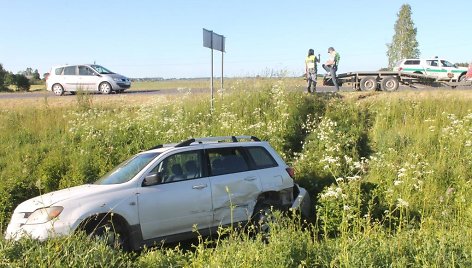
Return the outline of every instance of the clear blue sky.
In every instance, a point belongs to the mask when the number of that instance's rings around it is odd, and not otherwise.
[[[129,77],[195,77],[210,76],[210,50],[202,46],[202,27],[226,36],[225,76],[263,75],[271,71],[287,70],[291,74],[301,75],[304,71],[304,59],[309,48],[314,48],[316,54],[320,53],[322,62],[327,59],[327,47],[332,46],[341,54],[340,72],[363,70],[376,70],[387,65],[386,46],[392,39],[397,14],[402,4],[411,4],[414,23],[418,30],[417,37],[422,57],[441,56],[455,63],[472,61],[471,0],[440,1],[436,0],[341,0],[337,1],[221,0],[194,1],[174,0],[170,1],[148,0],[137,1],[123,0],[88,0],[72,1],[41,0],[0,0],[0,61],[6,70],[17,72],[29,68],[38,69],[41,74],[48,71],[52,65],[64,64],[97,63]],[[220,75],[221,53],[215,51],[215,77]]]

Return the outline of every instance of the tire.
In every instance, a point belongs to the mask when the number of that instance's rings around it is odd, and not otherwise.
[[[273,212],[276,208],[270,204],[262,203],[258,203],[255,207],[253,212],[253,216],[251,217],[251,221],[254,228],[255,233],[261,234],[262,241],[266,243],[269,242],[270,234],[270,226],[275,220]]]
[[[399,82],[397,78],[389,76],[382,79],[381,84],[381,89],[384,91],[389,91],[389,92],[397,90],[399,86]]]
[[[110,84],[107,82],[102,82],[99,86],[99,91],[103,94],[110,94],[112,92],[112,88]]]
[[[467,75],[463,74],[459,77],[458,82],[462,82],[466,80],[466,76]]]
[[[52,91],[53,91],[55,95],[60,96],[62,96],[64,93],[64,89],[62,85],[60,84],[54,84],[52,87]]]
[[[129,246],[127,234],[124,230],[120,225],[116,224],[109,220],[103,220],[103,222],[99,223],[89,235],[90,237],[94,237],[100,240],[104,240],[106,244],[112,248],[117,249],[129,250]]]
[[[376,90],[377,86],[377,81],[375,77],[369,76],[367,77],[365,77],[360,80],[360,89],[363,91],[371,91]]]

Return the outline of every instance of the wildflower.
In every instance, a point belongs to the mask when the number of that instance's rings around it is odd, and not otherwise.
[[[404,182],[400,180],[395,180],[394,182],[394,186],[398,186]]]
[[[398,198],[397,201],[397,207],[401,208],[405,208],[409,206],[409,203],[401,198]]]

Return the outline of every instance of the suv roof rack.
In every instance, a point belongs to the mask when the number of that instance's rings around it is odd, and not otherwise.
[[[205,143],[214,142],[216,143],[228,141],[234,142],[238,142],[242,140],[256,141],[261,141],[260,139],[254,136],[242,135],[244,136],[222,136],[212,137],[196,138],[192,138],[181,142],[176,144],[177,143],[169,144],[163,144],[157,145],[148,149],[148,150],[152,150],[161,148],[166,147],[183,147],[191,145],[193,143],[200,143],[198,144]]]
[[[215,137],[195,138],[188,139],[174,146],[177,147],[183,147],[191,145],[191,144],[196,142],[196,143],[215,142],[226,142],[224,141],[238,142],[241,140],[260,141],[260,139],[254,136],[219,136]]]

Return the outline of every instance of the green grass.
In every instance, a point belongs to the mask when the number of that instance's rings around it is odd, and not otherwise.
[[[75,103],[58,107],[46,105],[11,109],[3,108],[0,114],[0,207],[0,230],[4,231],[13,208],[22,201],[42,193],[93,181],[130,155],[157,144],[173,142],[193,137],[229,135],[254,135],[268,141],[297,170],[297,182],[309,190],[316,203],[317,218],[312,224],[301,224],[299,219],[280,219],[280,223],[273,226],[270,243],[266,244],[243,233],[231,232],[223,238],[200,243],[194,247],[167,247],[144,251],[140,255],[122,253],[105,247],[100,241],[90,241],[81,235],[41,242],[24,240],[17,243],[0,239],[0,267],[62,267],[70,261],[77,267],[330,267],[470,267],[472,263],[472,182],[472,100],[467,91],[397,92],[393,94],[356,92],[310,96],[291,89],[298,86],[298,80],[251,79],[228,81],[228,92],[216,92],[215,111],[209,113],[208,97],[189,94],[150,99],[145,102],[101,103],[90,101],[78,95]]]

